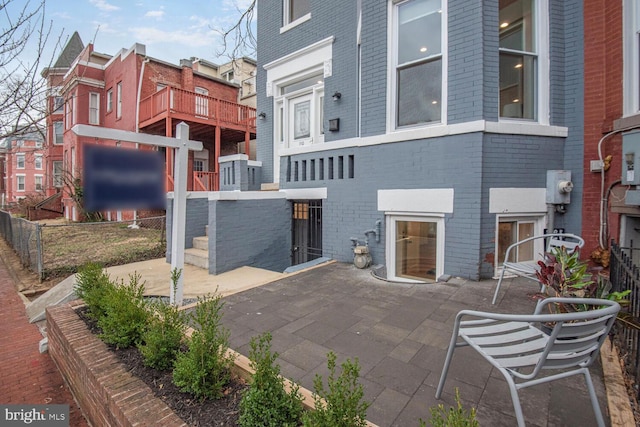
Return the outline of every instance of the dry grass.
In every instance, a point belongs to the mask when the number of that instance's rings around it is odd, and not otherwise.
[[[136,229],[127,227],[126,223],[105,222],[62,225],[46,225],[42,227],[42,238],[44,274],[46,278],[59,277],[74,273],[80,267],[88,262],[96,262],[106,267],[162,257],[165,255],[166,247],[163,231],[164,223],[153,228],[141,227]]]

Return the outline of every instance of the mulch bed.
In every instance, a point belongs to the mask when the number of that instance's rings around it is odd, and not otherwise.
[[[248,387],[246,383],[240,379],[233,378],[224,391],[224,397],[216,400],[208,399],[202,400],[196,399],[188,393],[182,392],[172,381],[172,371],[160,371],[144,365],[142,356],[137,348],[118,349],[112,346],[108,345],[128,371],[145,382],[155,395],[163,401],[186,423],[191,426],[237,426],[239,417],[239,405],[243,393]],[[79,316],[87,325],[92,333],[96,334],[100,332],[95,322],[86,316],[86,307],[75,310]]]

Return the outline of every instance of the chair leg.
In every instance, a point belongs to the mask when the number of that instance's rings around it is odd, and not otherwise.
[[[599,427],[604,427],[605,423],[600,408],[593,384],[590,374],[589,370],[587,368],[583,368],[584,370],[584,374],[587,386],[592,404],[596,419]]]
[[[437,389],[435,397],[438,399],[440,399],[446,379],[455,348],[456,348],[457,334],[458,336],[457,332],[454,328],[454,331],[447,353],[445,361]]]
[[[524,417],[516,385],[512,377],[506,372],[500,369],[500,371],[504,376],[509,387],[516,418],[519,427],[525,427]]]
[[[505,268],[503,267],[495,290],[492,302],[492,305],[495,305],[500,288],[503,277],[505,272]]]

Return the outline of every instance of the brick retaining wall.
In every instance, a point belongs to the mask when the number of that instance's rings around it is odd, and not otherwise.
[[[49,353],[66,381],[88,421],[95,426],[188,426],[163,402],[154,396],[150,388],[141,380],[127,372],[114,354],[110,352],[106,345],[90,332],[84,322],[76,315],[72,303],[46,308]]]

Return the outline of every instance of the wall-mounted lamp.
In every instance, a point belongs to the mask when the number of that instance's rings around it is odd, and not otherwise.
[[[337,101],[341,99],[341,95],[342,96],[340,92],[336,91],[332,96],[333,101]]]
[[[261,120],[264,120],[266,117],[266,113],[264,112],[260,112],[258,116]]]

